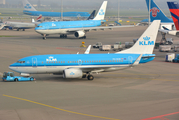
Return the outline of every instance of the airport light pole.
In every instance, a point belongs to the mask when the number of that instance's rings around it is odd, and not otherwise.
[[[148,25],[150,26],[150,14],[151,4],[151,0],[149,0],[149,18],[148,23],[149,21]]]
[[[63,21],[63,0],[61,0],[61,21]]]
[[[118,23],[119,21],[119,0],[118,1]]]

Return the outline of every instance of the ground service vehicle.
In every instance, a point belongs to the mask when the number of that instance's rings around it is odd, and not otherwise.
[[[175,58],[176,59],[173,59],[174,64],[175,63],[179,63],[179,54],[177,54]]]
[[[93,48],[98,48],[103,45],[102,44],[101,42],[97,42],[97,43],[93,45]]]
[[[5,81],[33,81],[36,79],[32,77],[26,77],[18,76],[14,76],[14,73],[12,72],[4,72],[2,80]]]

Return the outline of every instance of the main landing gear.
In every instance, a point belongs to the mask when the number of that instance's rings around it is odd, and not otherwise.
[[[86,78],[86,76],[88,80],[93,80],[94,78],[94,76],[88,73],[87,73],[83,75],[82,78]]]
[[[46,40],[46,34],[44,34],[42,35],[44,40]]]
[[[67,38],[67,35],[63,34],[59,36],[61,37],[59,38]]]

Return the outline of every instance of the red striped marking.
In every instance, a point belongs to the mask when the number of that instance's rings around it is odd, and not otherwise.
[[[179,114],[179,112],[174,112],[176,113],[171,113],[167,114],[154,117],[142,119],[143,120],[150,120],[159,119],[164,120],[168,120],[170,119],[164,118],[164,117],[172,115]]]

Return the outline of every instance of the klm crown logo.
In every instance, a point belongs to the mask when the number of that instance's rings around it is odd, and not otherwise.
[[[103,8],[99,13],[99,15],[104,15],[104,13]]]
[[[71,72],[70,75],[75,75],[75,73],[73,72]]]
[[[142,38],[147,41],[150,40],[150,37],[146,37],[148,36]]]
[[[31,8],[30,4],[25,4],[27,5],[23,8],[30,9],[31,9]]]
[[[145,41],[139,41],[139,45],[145,46],[146,45],[154,45],[154,41],[150,41],[151,38],[147,36],[142,38],[144,39],[143,40]]]

